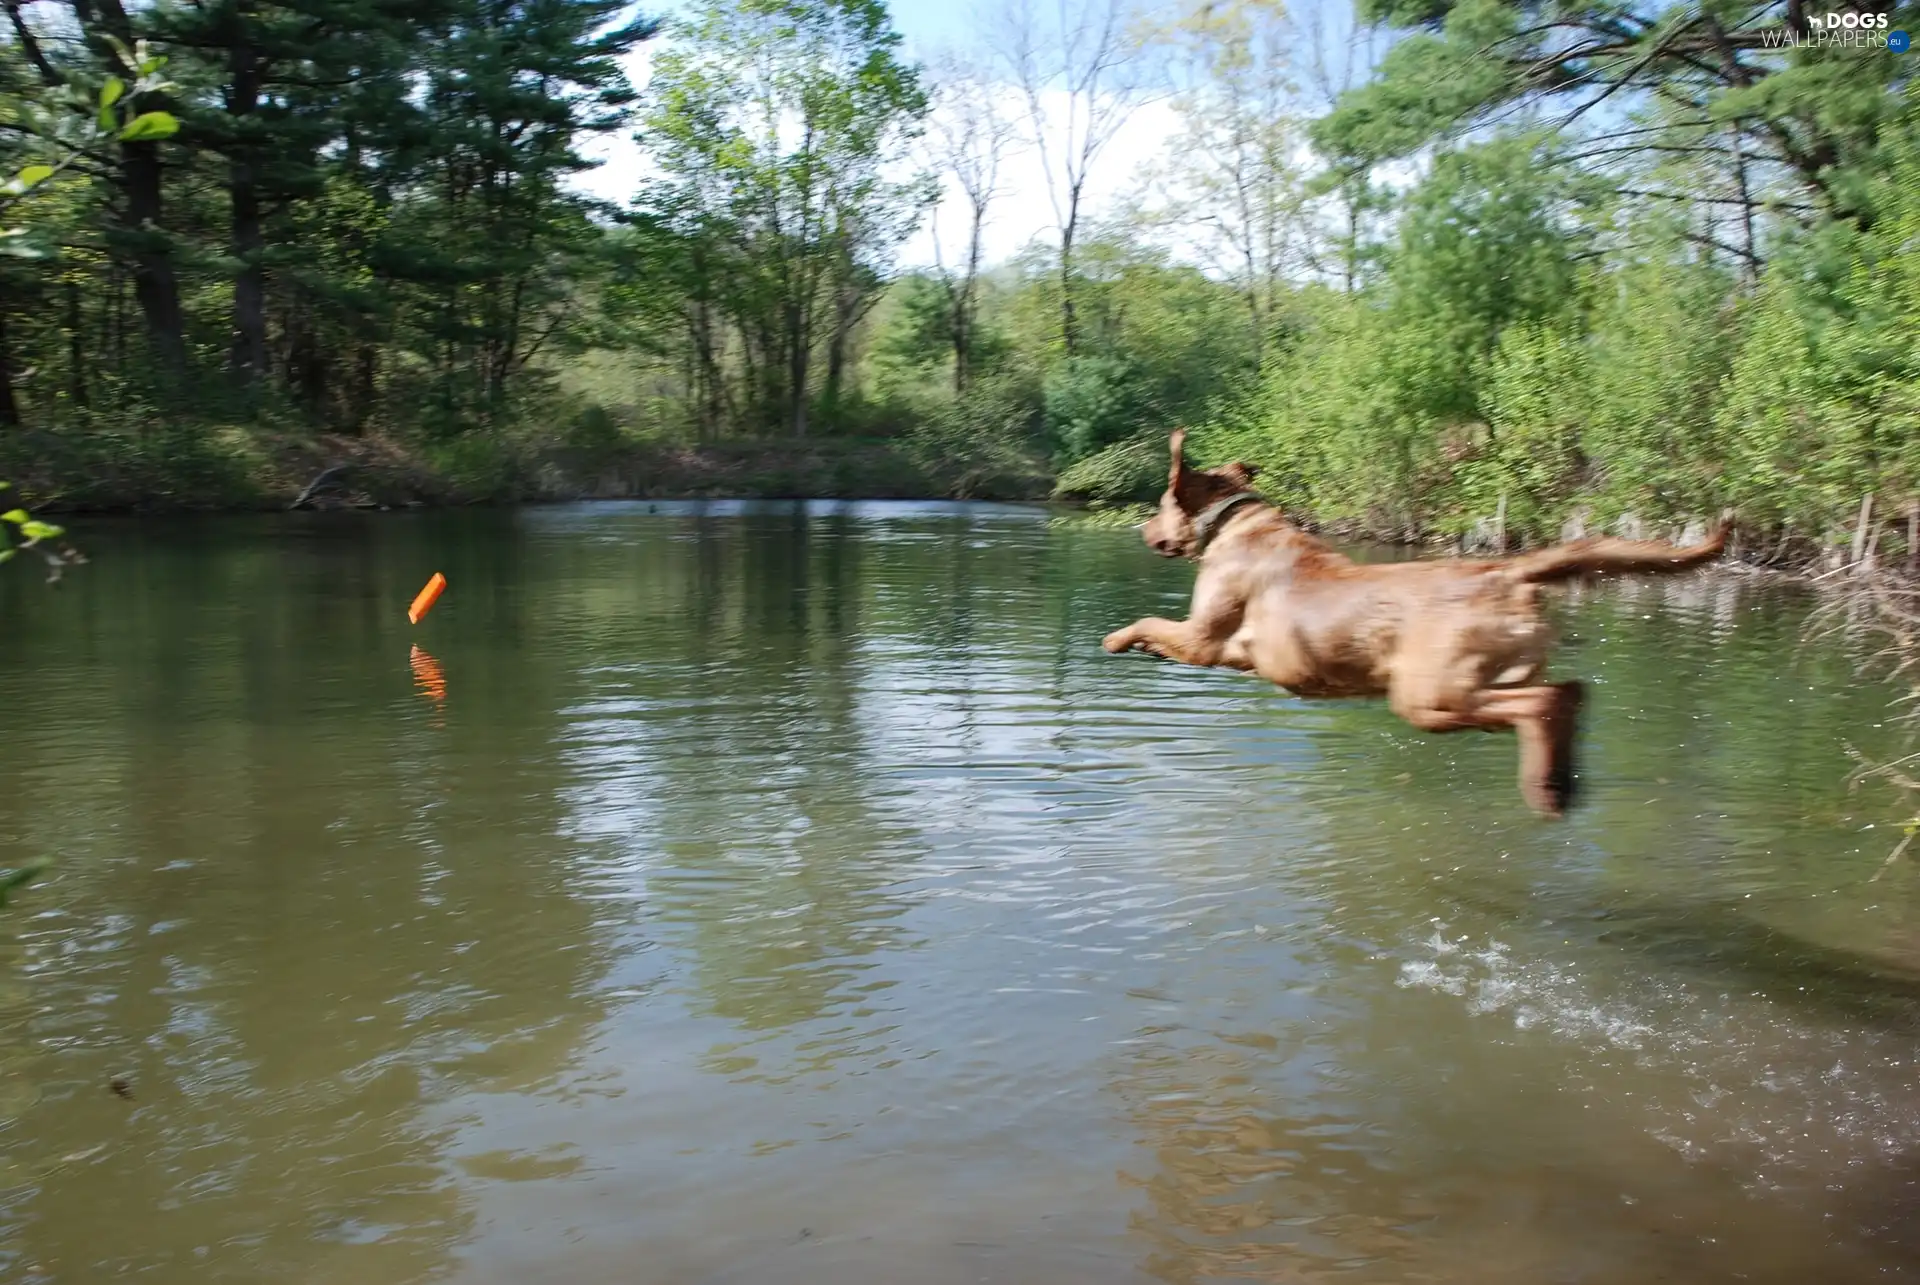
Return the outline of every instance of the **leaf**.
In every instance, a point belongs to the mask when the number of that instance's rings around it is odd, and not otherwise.
[[[23,193],[38,185],[54,174],[54,167],[43,164],[29,165],[20,171],[6,185],[7,194]]]
[[[17,508],[0,515],[0,520],[8,521],[17,524],[23,524],[30,519],[30,514],[23,509]]]
[[[4,563],[11,560],[16,556],[17,550],[10,549],[0,549],[0,563]]]
[[[115,128],[116,120],[113,108],[125,91],[125,82],[115,75],[108,78],[100,93],[98,109],[98,117],[100,128],[109,131]]]
[[[58,538],[65,532],[60,526],[33,519],[29,519],[19,524],[22,535],[30,541],[35,541]]]
[[[153,141],[173,135],[179,128],[178,122],[170,113],[156,111],[141,114],[133,119],[119,134],[119,140],[123,142]]]
[[[39,877],[47,867],[47,862],[40,861],[0,875],[0,906],[5,906],[11,893]]]

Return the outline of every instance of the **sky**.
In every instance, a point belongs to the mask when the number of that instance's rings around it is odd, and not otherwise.
[[[1002,163],[1000,195],[991,208],[983,237],[988,264],[1004,262],[1036,237],[1057,238],[1056,219],[1039,153],[1023,146]],[[1086,204],[1095,219],[1139,187],[1146,165],[1162,154],[1179,130],[1178,114],[1169,103],[1162,101],[1145,103],[1131,117],[1090,173]],[[889,8],[909,59],[927,59],[944,48],[977,49],[989,22],[978,0],[891,0]],[[630,135],[601,140],[586,153],[604,163],[580,179],[580,186],[597,197],[625,204],[639,188],[648,173],[644,150]],[[901,250],[898,263],[906,269],[934,263],[936,228],[951,257],[964,231],[955,189],[946,192],[936,218],[926,220]],[[644,87],[659,38],[642,46],[629,59],[628,71],[637,86]],[[1330,15],[1329,29],[1339,30],[1351,21],[1349,0],[1320,0],[1338,15]],[[1026,118],[1023,99],[1008,85],[1003,105],[1024,127]],[[671,17],[686,8],[683,0],[646,5],[647,13]]]

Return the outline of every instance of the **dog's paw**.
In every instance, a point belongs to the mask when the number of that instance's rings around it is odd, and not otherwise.
[[[1123,630],[1113,632],[1106,636],[1102,643],[1103,649],[1110,654],[1120,654],[1130,649],[1136,644],[1129,630]]]

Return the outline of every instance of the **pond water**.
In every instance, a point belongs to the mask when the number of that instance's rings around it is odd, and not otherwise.
[[[1153,558],[1133,532],[1052,529],[1038,510],[984,506],[635,503],[494,512],[336,515],[81,525],[93,561],[51,592],[26,573],[2,584],[0,866],[50,853],[58,867],[0,917],[0,1280],[645,1285],[1079,1285],[1209,1281],[1513,1283],[1920,1281],[1920,864],[1873,877],[1898,838],[1892,798],[1847,788],[1848,746],[1889,753],[1888,690],[1858,684],[1837,645],[1804,643],[1805,600],[1730,573],[1590,591],[1565,600],[1559,674],[1590,679],[1585,806],[1557,825],[1524,810],[1509,736],[1421,736],[1376,703],[1303,703],[1245,677],[1101,653],[1102,635],[1144,613],[1181,614],[1192,569]],[[436,569],[451,587],[418,629],[403,608]]]

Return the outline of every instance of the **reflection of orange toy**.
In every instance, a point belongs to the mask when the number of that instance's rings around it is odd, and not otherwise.
[[[445,590],[447,581],[441,573],[436,572],[414,599],[408,610],[409,623],[417,624],[431,608]]]
[[[412,647],[410,661],[416,683],[424,695],[437,705],[444,702],[446,695],[446,681],[442,670],[436,659],[416,645]]]

